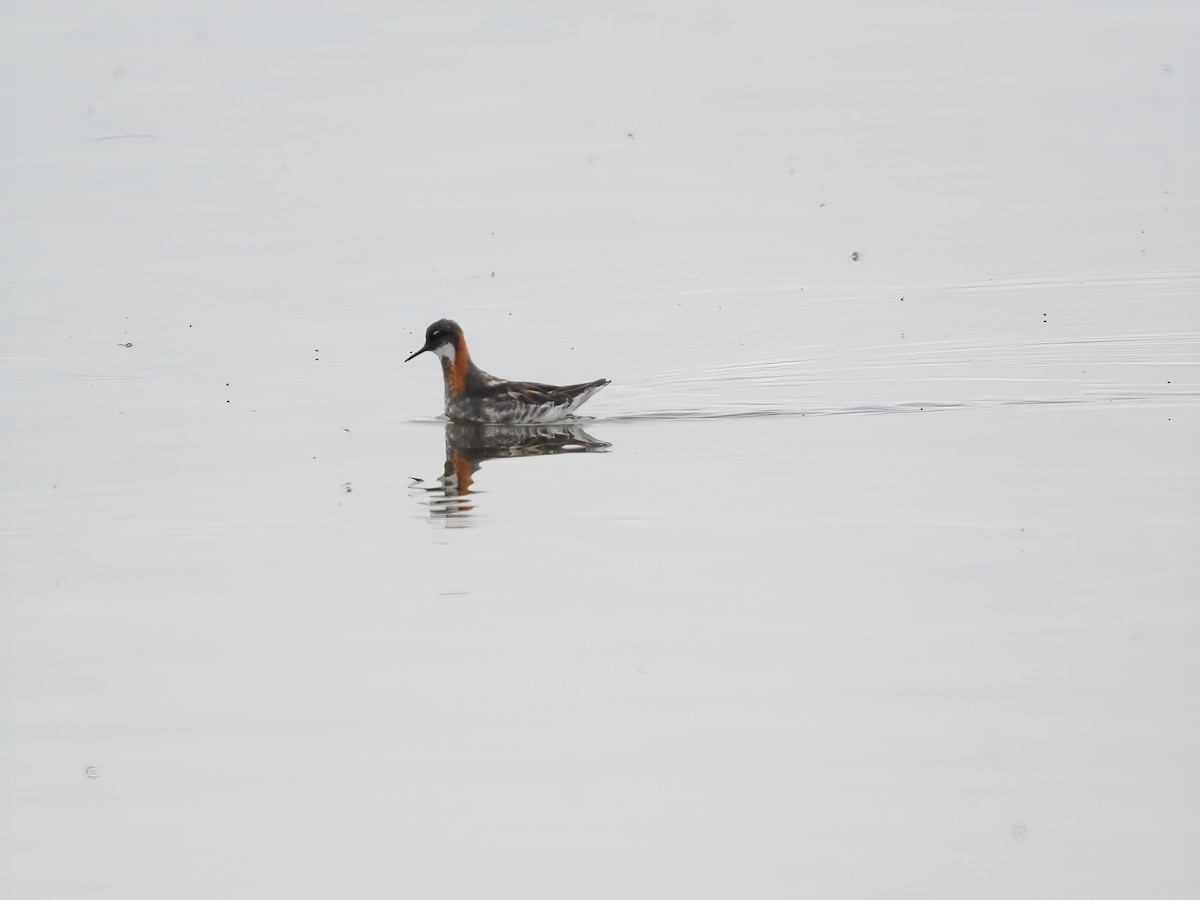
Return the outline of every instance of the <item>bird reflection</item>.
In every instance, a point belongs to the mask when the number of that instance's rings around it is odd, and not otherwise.
[[[468,515],[475,506],[471,498],[474,476],[485,461],[500,458],[544,456],[564,453],[603,452],[612,444],[598,440],[576,425],[560,424],[513,426],[455,422],[450,422],[445,425],[446,455],[443,474],[431,485],[418,483],[413,486],[430,495],[431,512],[436,516],[456,517]]]

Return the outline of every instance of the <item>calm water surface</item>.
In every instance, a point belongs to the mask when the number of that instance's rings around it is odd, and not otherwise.
[[[1170,6],[985,10],[641,6],[575,17],[548,6],[402,16],[355,3],[340,16],[278,16],[219,5],[198,18],[128,4],[126,19],[18,8],[8,28],[24,90],[10,111],[3,463],[6,698],[4,878],[13,897],[443,897],[447,898],[1188,897],[1196,894],[1196,567],[1200,401],[1194,229],[1195,133],[1185,113],[1197,80],[1186,64],[1186,15]],[[400,364],[440,316],[458,319],[481,366],[504,377],[564,382],[613,378],[570,426],[491,430],[441,422],[441,375],[429,359]]]

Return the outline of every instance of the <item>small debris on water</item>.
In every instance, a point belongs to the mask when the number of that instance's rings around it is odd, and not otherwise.
[[[860,253],[857,251],[853,251],[850,257],[852,261],[859,261],[860,257]]]
[[[341,486],[345,493],[349,493],[352,492],[352,482],[344,482]]]
[[[83,773],[86,777],[93,780],[99,777],[100,774],[98,768],[94,766],[88,766],[84,768]]]
[[[128,348],[130,348],[133,346],[132,342],[126,342],[124,343],[118,343],[117,346]]]

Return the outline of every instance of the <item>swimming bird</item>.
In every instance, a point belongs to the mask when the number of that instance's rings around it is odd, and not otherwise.
[[[611,382],[605,378],[586,383],[558,386],[532,382],[509,381],[497,378],[479,369],[471,360],[462,330],[458,324],[448,319],[441,319],[427,327],[425,345],[407,358],[405,363],[425,352],[431,352],[440,357],[445,389],[445,413],[451,420],[498,424],[540,424],[556,422],[568,417],[599,390]]]

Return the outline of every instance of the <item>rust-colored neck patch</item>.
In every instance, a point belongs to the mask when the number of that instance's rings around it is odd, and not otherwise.
[[[453,362],[443,357],[441,361],[447,394],[452,397],[459,397],[465,388],[466,374],[470,365],[469,355],[464,338],[460,335],[455,338],[455,353]]]

